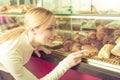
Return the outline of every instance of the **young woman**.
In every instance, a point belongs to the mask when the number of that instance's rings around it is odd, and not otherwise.
[[[24,27],[19,27],[6,32],[5,34],[0,35],[0,70],[11,74],[15,79],[16,80],[57,80],[70,68],[80,63],[82,54],[84,51],[80,51],[72,53],[69,55],[58,64],[55,68],[55,69],[45,76],[39,79],[26,68],[24,66],[29,60],[34,50],[35,50],[36,54],[40,57],[40,54],[38,54],[39,50],[43,50],[46,54],[50,54],[51,52],[43,47],[45,46],[43,45],[51,45],[51,44],[54,40],[57,34],[56,31],[56,21],[54,16],[52,12],[43,8],[38,7],[30,10],[25,14],[24,25]],[[5,79],[8,80],[10,79]]]

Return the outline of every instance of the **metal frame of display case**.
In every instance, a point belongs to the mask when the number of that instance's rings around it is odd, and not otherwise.
[[[120,15],[118,14],[56,14],[55,13],[56,17],[67,18],[75,18],[88,19],[99,19],[112,20],[120,20]]]

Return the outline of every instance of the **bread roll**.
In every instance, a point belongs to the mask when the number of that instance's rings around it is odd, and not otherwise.
[[[71,51],[72,41],[71,39],[68,39],[63,42],[63,48],[66,49],[64,50],[68,52]]]
[[[72,52],[81,50],[81,44],[76,42],[74,42],[71,47],[71,50]]]
[[[96,31],[92,31],[94,30],[88,32],[88,39],[96,39]]]
[[[98,49],[97,48],[90,45],[84,45],[80,48],[83,50],[87,50],[88,51],[84,53],[83,56],[86,56],[84,57],[88,56],[92,56],[97,53],[98,53]]]
[[[73,41],[78,42],[80,42],[80,34],[79,33],[75,33],[73,36]]]
[[[105,35],[105,36],[102,42],[103,42],[103,45],[108,44],[115,44],[115,40],[113,36],[107,35]]]
[[[96,47],[99,51],[101,49],[103,45],[102,42],[103,41],[94,40],[90,40],[91,46]]]
[[[102,41],[104,39],[105,35],[105,33],[103,32],[97,32],[96,34],[97,40]]]

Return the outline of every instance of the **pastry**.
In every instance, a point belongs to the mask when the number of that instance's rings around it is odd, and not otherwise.
[[[68,52],[71,51],[72,42],[74,42],[70,39],[65,39],[67,40],[63,41],[63,48],[66,49],[64,50]]]
[[[74,42],[71,47],[71,50],[72,52],[81,50],[81,44],[76,42]]]
[[[87,50],[88,51],[83,54],[84,57],[91,56],[92,56],[98,53],[98,49],[97,48],[90,45],[84,45],[80,48],[83,50]]]
[[[110,58],[111,50],[113,49],[114,45],[110,44],[105,44],[100,50],[98,54],[98,58]]]

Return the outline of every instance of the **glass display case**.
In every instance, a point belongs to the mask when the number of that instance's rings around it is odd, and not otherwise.
[[[99,7],[103,4],[101,2],[98,6],[96,5],[100,2],[99,1],[103,2],[105,6],[105,3],[107,3],[107,1],[104,3],[104,1],[106,0],[35,0],[36,1],[35,3],[37,2],[36,6],[41,7],[47,8],[48,9],[52,11],[55,15],[56,19],[57,29],[58,35],[63,36],[67,38],[67,37],[72,39],[74,34],[77,33],[78,33],[84,36],[88,36],[89,31],[96,31],[98,26],[101,25],[102,25],[105,27],[115,30],[120,28],[120,19],[119,10],[120,6],[116,3],[120,3],[119,2],[118,0],[109,0],[110,5],[112,2],[116,4],[117,5],[111,5],[116,7],[107,7],[106,9]],[[94,73],[92,74],[98,77],[103,78],[103,75],[109,77],[110,76],[114,77],[115,80],[119,80],[120,79],[119,75],[120,71],[120,57],[115,57],[115,60],[111,59],[111,58],[115,56],[110,57],[110,59],[99,59],[95,57],[84,58],[83,61],[83,62],[81,65],[83,70],[79,70],[84,72],[88,71],[84,69],[84,65],[86,65],[87,69],[90,69],[91,73],[93,71]],[[15,17],[19,18],[20,22],[24,21],[22,20],[23,18],[25,13],[23,12],[22,14],[21,12],[19,13],[14,12],[10,13],[5,12],[0,14],[3,16]],[[97,67],[97,69],[102,71],[103,72],[97,71],[94,69],[92,69],[91,65]],[[80,5],[86,5],[86,8],[84,8]],[[63,52],[61,51],[56,51],[56,53]],[[21,2],[19,3],[23,3],[22,0],[20,0]],[[61,53],[63,57],[65,55]],[[103,79],[106,80],[111,80],[109,79]],[[33,0],[31,0],[29,1],[35,1]],[[90,72],[86,72],[89,73],[90,75]],[[99,74],[102,74],[102,76],[100,75]],[[90,67],[90,68],[87,67],[91,66]],[[26,1],[28,0],[23,0]],[[65,4],[60,4],[63,3]],[[113,9],[116,8],[115,10]],[[95,73],[96,73],[98,74],[94,74]],[[112,33],[111,31],[110,33]],[[56,55],[55,53],[54,55]],[[88,3],[85,3],[86,2]],[[83,67],[82,65],[83,64]],[[104,65],[101,65],[102,64]],[[108,72],[110,73],[107,73]],[[111,79],[112,80],[112,77]]]
[[[98,28],[100,24],[101,25],[110,30],[109,32],[110,36],[112,35],[113,37],[115,30],[120,30],[120,16],[116,14],[113,15],[109,14],[77,14],[56,14],[57,24],[57,30],[60,36],[65,36],[65,38],[71,38],[71,42],[70,43],[68,39],[69,46],[69,44],[73,46],[74,44],[74,40],[73,42],[74,36],[74,34],[78,33],[83,35],[83,36],[87,37],[90,31],[97,31],[97,26]],[[74,68],[72,68],[78,71],[92,75],[102,79],[103,80],[118,80],[120,79],[119,75],[120,71],[120,56],[116,56],[110,53],[110,54],[109,58],[99,58],[98,56],[100,49],[97,54],[93,56],[83,57],[82,62],[81,64]],[[67,44],[67,42],[63,41],[63,47],[59,49],[54,51],[52,56],[57,57],[55,61],[59,61],[58,56],[61,57],[61,55],[65,57],[66,56],[72,52],[73,51],[65,51],[66,47],[69,49],[74,48],[72,47],[69,48],[67,45],[65,46],[65,42]],[[97,44],[97,41],[94,41],[95,44]],[[106,38],[106,40],[109,40],[109,38]],[[103,52],[105,54],[106,54],[104,50]],[[113,39],[111,38],[110,38],[111,40]],[[80,45],[75,45],[78,46]],[[118,33],[120,33],[119,31]],[[79,50],[81,50],[80,48]]]
[[[120,28],[120,19],[119,15],[104,15],[100,14],[102,15],[98,14],[100,15],[92,14],[76,14],[78,15],[71,14],[67,15],[69,14],[56,14],[57,24],[57,28],[58,34],[59,32],[61,36],[62,35],[70,37],[71,35],[71,38],[73,34],[77,32],[81,33],[79,34],[87,35],[88,31],[92,30],[96,30],[97,26],[102,25],[106,26],[105,27],[113,29]]]

